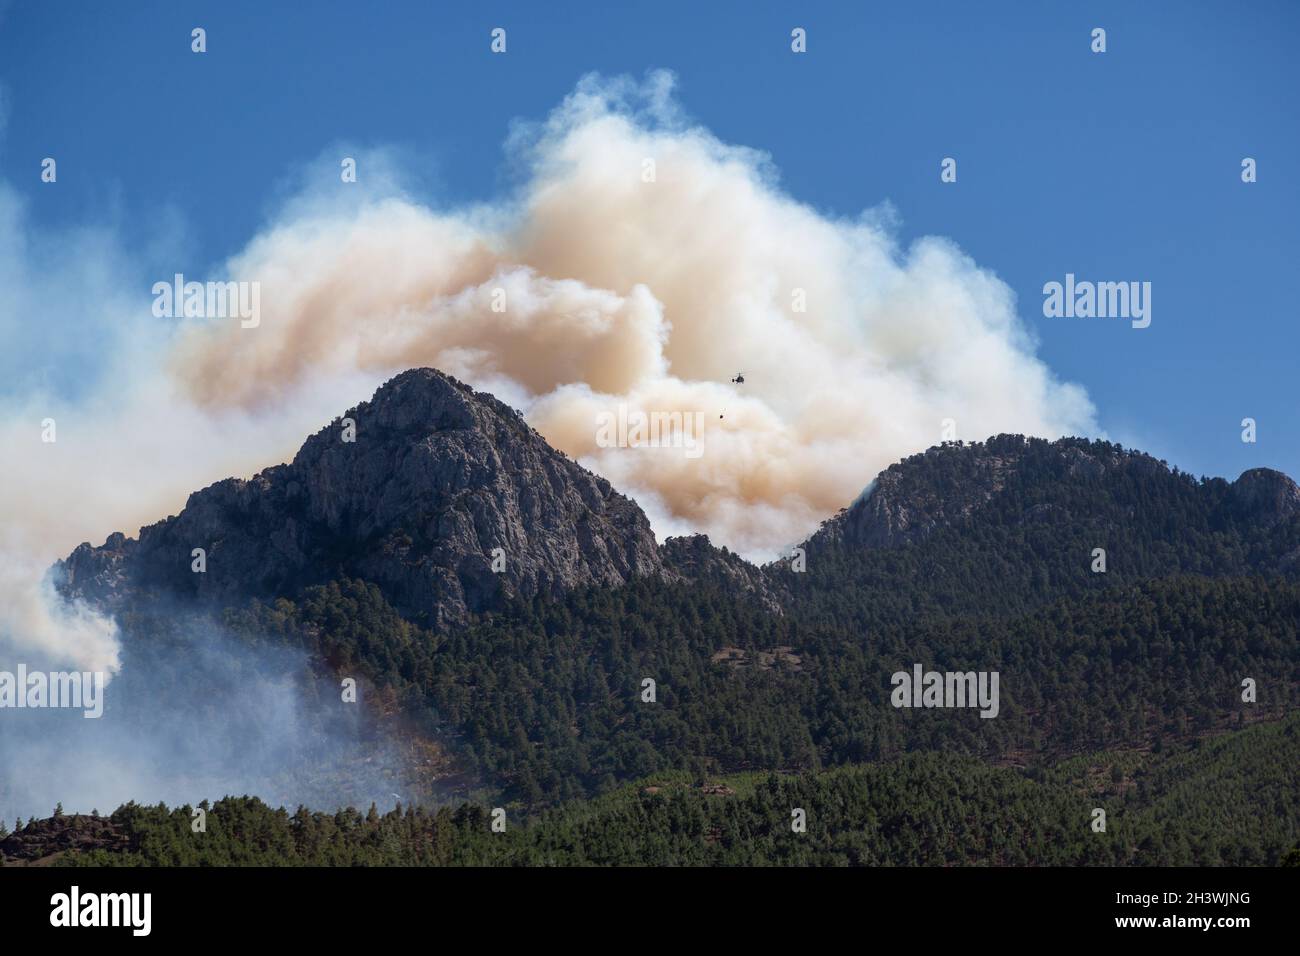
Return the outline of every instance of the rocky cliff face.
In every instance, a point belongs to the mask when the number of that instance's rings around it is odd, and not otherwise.
[[[112,607],[134,593],[157,592],[217,603],[243,603],[250,596],[290,595],[303,586],[346,575],[375,582],[398,609],[434,627],[461,620],[469,613],[497,607],[508,596],[556,595],[582,585],[619,585],[634,576],[666,572],[648,521],[639,508],[605,482],[554,450],[508,406],[437,371],[417,368],[391,379],[374,396],[307,440],[291,463],[269,468],[249,480],[226,479],[192,495],[181,513],[142,530],[139,541],[115,533],[98,549],[83,543],[61,566],[64,590]],[[194,573],[192,551],[205,549],[206,572]],[[344,440],[349,418],[355,426],[355,440]]]

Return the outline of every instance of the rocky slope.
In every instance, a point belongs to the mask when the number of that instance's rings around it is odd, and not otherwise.
[[[220,604],[294,593],[307,585],[346,575],[377,583],[395,606],[416,619],[437,627],[500,605],[507,596],[555,595],[585,585],[619,585],[634,576],[666,572],[648,520],[636,504],[555,450],[506,405],[433,369],[414,369],[389,380],[374,396],[307,440],[291,463],[269,468],[248,480],[229,478],[191,495],[182,513],[143,529],[137,541],[115,533],[99,549],[83,543],[61,566],[63,591],[112,607],[150,591]],[[200,547],[206,552],[206,572],[194,573],[192,551]],[[355,425],[354,441],[344,440],[349,418]]]

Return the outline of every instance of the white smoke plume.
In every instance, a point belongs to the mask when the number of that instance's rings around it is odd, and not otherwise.
[[[177,512],[190,491],[288,459],[304,437],[398,371],[423,364],[438,367],[518,406],[547,439],[642,502],[660,535],[698,530],[750,557],[767,558],[804,537],[896,459],[939,442],[946,417],[967,440],[1006,430],[1044,436],[1097,433],[1093,407],[1081,387],[1059,382],[1038,358],[1008,287],[946,240],[932,237],[901,249],[878,211],[845,220],[816,211],[784,193],[765,154],[725,143],[681,116],[668,73],[639,82],[588,77],[543,123],[517,125],[506,142],[506,158],[519,184],[496,202],[466,207],[430,207],[395,186],[382,155],[360,154],[358,184],[341,183],[336,172],[302,190],[212,279],[257,280],[261,289],[260,325],[250,329],[231,319],[160,320],[150,315],[150,285],[177,272],[164,242],[138,255],[124,256],[100,235],[80,235],[55,255],[36,255],[14,196],[0,187],[0,269],[9,297],[0,309],[0,331],[11,355],[49,345],[32,316],[96,315],[82,350],[102,357],[97,378],[68,399],[44,382],[13,379],[0,395],[0,445],[5,451],[0,573],[0,647],[38,647],[80,666],[114,665],[112,625],[75,608],[51,609],[36,589],[42,570],[73,547]],[[672,448],[604,448],[597,445],[597,415],[624,406],[649,412],[703,412],[703,454],[691,458]],[[57,419],[58,443],[40,443],[40,421]]]

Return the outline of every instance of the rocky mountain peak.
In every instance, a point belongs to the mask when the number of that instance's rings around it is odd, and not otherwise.
[[[1070,437],[1056,441],[1006,434],[975,443],[946,443],[900,461],[879,474],[852,505],[824,523],[808,544],[812,547],[841,543],[852,547],[895,547],[921,540],[939,528],[960,524],[972,518],[994,499],[1018,484],[1031,471],[1039,476],[1050,475],[1057,485],[1098,483],[1121,474],[1148,477],[1169,471],[1166,465],[1145,454],[1127,451],[1110,443]],[[1043,517],[1058,505],[1042,502],[1025,504],[1024,518]]]
[[[1269,525],[1285,520],[1300,512],[1300,489],[1290,477],[1278,471],[1267,468],[1255,468],[1243,472],[1231,486],[1236,506],[1248,516]]]
[[[100,549],[82,545],[62,565],[64,589],[111,605],[143,587],[219,603],[293,593],[304,586],[346,575],[378,583],[395,606],[416,618],[438,626],[499,605],[509,596],[553,595],[588,584],[614,585],[664,569],[649,522],[636,504],[550,446],[509,406],[436,370],[421,367],[395,376],[366,401],[308,439],[291,463],[269,468],[250,479],[226,479],[191,495],[182,513],[142,530],[138,542],[115,534]],[[192,550],[204,548],[206,571],[192,571]]]

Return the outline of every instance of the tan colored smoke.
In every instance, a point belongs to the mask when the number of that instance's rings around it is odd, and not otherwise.
[[[101,243],[69,245],[57,268],[30,253],[14,196],[0,188],[0,277],[25,308],[0,317],[11,351],[36,329],[29,318],[96,302],[107,341],[100,385],[64,402],[29,393],[4,403],[0,445],[9,450],[0,509],[0,646],[4,659],[70,661],[95,669],[116,667],[117,641],[111,621],[52,600],[43,571],[77,545],[178,512],[189,491],[290,458],[303,438],[399,369],[436,366],[516,404],[550,441],[637,498],[661,535],[699,530],[753,558],[769,558],[852,500],[883,466],[940,440],[942,419],[955,418],[959,437],[974,439],[1005,430],[1046,436],[1095,432],[1092,407],[1080,387],[1058,383],[1036,357],[1007,287],[942,239],[926,239],[901,252],[873,218],[831,219],[783,195],[763,155],[726,145],[677,117],[667,77],[659,74],[643,85],[588,79],[546,122],[512,136],[508,153],[526,173],[520,190],[495,205],[446,212],[393,196],[344,203],[354,187],[336,182],[306,192],[230,264],[230,277],[261,282],[261,323],[249,330],[233,320],[149,323],[148,282],[110,283],[127,257]],[[678,448],[600,448],[597,416],[633,411],[701,413],[703,454],[693,458]],[[57,419],[58,442],[42,443],[40,421]]]
[[[747,554],[770,555],[849,502],[882,467],[939,441],[942,419],[955,419],[959,436],[974,440],[1003,430],[1050,436],[1095,432],[1092,407],[1080,387],[1060,384],[1034,356],[1008,288],[942,239],[923,239],[903,255],[873,222],[832,220],[782,194],[762,155],[725,144],[675,119],[666,80],[660,75],[641,87],[589,79],[542,125],[512,144],[531,175],[518,197],[495,208],[453,215],[392,199],[341,215],[315,213],[281,225],[254,241],[234,265],[239,276],[262,281],[262,324],[253,331],[228,323],[194,332],[178,346],[174,368],[202,406],[273,406],[302,381],[350,370],[385,373],[420,365],[436,366],[523,404],[530,421],[552,442],[644,501],[662,532],[698,529]],[[595,416],[622,403],[634,409],[705,412],[704,454],[692,461],[670,448],[597,448]]]

